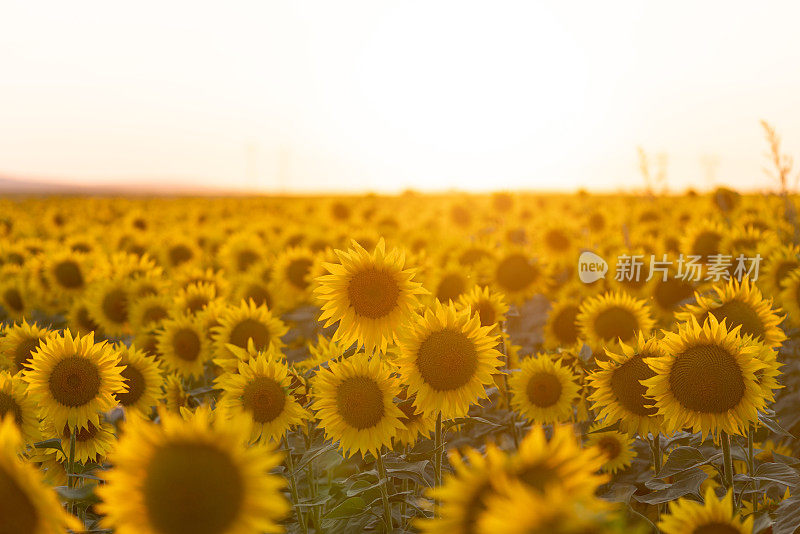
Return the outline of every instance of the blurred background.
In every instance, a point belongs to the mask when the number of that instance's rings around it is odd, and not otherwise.
[[[199,188],[280,193],[421,191],[522,189],[540,191],[641,190],[643,155],[651,173],[673,191],[729,186],[746,191],[774,187],[762,170],[766,147],[759,119],[767,119],[779,130],[789,153],[800,148],[800,39],[797,32],[800,4],[792,2],[749,3],[537,2],[303,2],[279,1],[211,3],[185,2],[32,2],[5,0],[0,7],[0,191],[22,189],[53,191],[58,186],[176,191]]]

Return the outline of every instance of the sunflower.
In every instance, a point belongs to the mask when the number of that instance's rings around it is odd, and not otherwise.
[[[211,358],[210,344],[202,328],[198,318],[188,315],[172,317],[162,323],[162,328],[156,335],[158,352],[167,368],[178,373],[184,378],[199,377],[203,375],[205,363]]]
[[[164,411],[160,412],[160,426],[138,419],[130,421],[111,458],[114,468],[103,473],[107,483],[99,486],[97,492],[103,502],[97,505],[98,512],[105,515],[103,523],[119,534],[181,534],[187,532],[202,534],[249,534],[257,532],[282,532],[278,522],[289,513],[289,506],[282,494],[283,478],[269,473],[280,464],[280,456],[264,446],[248,447],[244,444],[249,436],[248,422],[234,418],[221,425],[211,425],[210,411],[201,409],[188,419]]]
[[[608,527],[609,519],[598,499],[589,496],[578,500],[560,488],[554,488],[543,494],[529,489],[520,481],[501,478],[495,484],[497,491],[488,495],[485,500],[485,508],[477,519],[477,532],[501,532],[505,534],[598,534],[616,532]]]
[[[409,317],[419,305],[417,297],[426,293],[419,283],[413,281],[415,269],[404,269],[404,254],[397,249],[393,249],[386,253],[383,238],[371,254],[353,240],[350,251],[335,251],[341,263],[322,263],[323,267],[330,273],[317,279],[318,286],[315,290],[315,296],[321,303],[322,313],[319,320],[324,321],[326,328],[339,321],[333,339],[346,347],[355,344],[370,352],[376,349],[385,353],[388,344],[395,340],[398,329]]]
[[[590,429],[587,438],[588,445],[599,448],[602,452],[606,461],[602,468],[603,471],[613,474],[630,466],[633,459],[636,455],[633,448],[634,441],[627,433],[611,430],[598,432],[601,426],[596,424]]]
[[[130,290],[129,281],[121,278],[100,278],[86,291],[87,305],[91,318],[110,336],[121,336],[129,333],[128,317],[129,311]]]
[[[721,245],[726,233],[726,229],[718,222],[711,220],[705,220],[691,226],[684,235],[684,237],[681,242],[681,249],[683,253],[692,256],[699,256],[702,263],[709,263],[710,257],[721,253]]]
[[[264,259],[264,243],[257,235],[248,232],[235,235],[228,238],[218,252],[218,260],[227,272],[236,273],[243,273],[248,271],[253,265],[258,263]]]
[[[191,314],[197,314],[204,310],[210,303],[218,300],[216,285],[206,282],[195,282],[181,288],[174,300],[174,309]]]
[[[519,372],[512,373],[508,381],[512,396],[512,406],[534,424],[546,424],[564,422],[573,417],[573,405],[577,402],[579,395],[578,377],[573,373],[570,367],[546,354],[541,354],[523,360]]]
[[[104,337],[102,329],[92,317],[86,299],[82,297],[74,299],[67,314],[67,325],[73,331],[81,335],[86,335],[91,332],[95,333],[95,337]]]
[[[243,349],[248,349],[248,341],[252,340],[256,351],[265,351],[273,347],[279,349],[285,345],[280,338],[288,331],[287,326],[264,306],[258,306],[252,301],[242,302],[237,306],[229,306],[218,316],[219,325],[212,329],[215,356],[220,359],[235,357],[225,345],[230,344]]]
[[[619,292],[607,292],[600,296],[588,298],[582,302],[578,315],[576,319],[581,338],[586,340],[592,348],[598,349],[604,345],[613,345],[618,341],[628,343],[635,339],[637,332],[642,332],[647,336],[655,324],[649,308],[644,300],[634,298],[627,294]]]
[[[68,249],[53,250],[47,254],[43,272],[47,278],[50,288],[58,294],[60,299],[82,293],[87,287],[91,280],[88,266],[91,260],[86,254],[77,253]]]
[[[547,315],[547,319],[544,326],[544,345],[546,349],[568,348],[573,347],[579,342],[579,331],[577,323],[577,319],[580,308],[580,302],[576,299],[565,299],[558,303],[553,304]]]
[[[288,368],[277,349],[273,348],[268,351],[249,355],[249,361],[244,361],[248,355],[239,355],[238,372],[228,372],[216,379],[215,386],[223,391],[219,401],[219,408],[229,413],[244,414],[252,420],[251,440],[278,441],[292,428],[302,423],[311,416],[296,400],[290,391],[291,381],[288,375]]]
[[[398,431],[395,437],[395,442],[404,445],[413,446],[421,436],[424,439],[429,439],[435,428],[435,418],[431,413],[423,411],[416,406],[416,401],[415,397],[408,397],[408,389],[405,385],[398,396],[400,402],[396,405],[404,413],[401,422],[405,427]]]
[[[646,285],[647,292],[650,297],[651,308],[662,324],[669,326],[676,320],[675,312],[682,304],[690,300],[695,293],[697,286],[695,282],[677,276],[675,272],[671,271],[667,273],[666,281],[661,274],[654,275]]]
[[[506,296],[509,301],[514,304],[520,304],[546,286],[547,276],[542,264],[521,249],[511,248],[498,258],[492,260],[491,279],[493,285]]]
[[[7,414],[12,417],[20,432],[25,444],[32,444],[41,440],[38,410],[36,403],[29,398],[26,391],[26,385],[19,374],[12,377],[8,372],[0,371],[0,420]]]
[[[714,286],[714,295],[695,294],[697,305],[687,305],[675,318],[685,322],[691,314],[701,323],[711,314],[719,321],[725,320],[729,328],[740,326],[741,335],[748,335],[772,348],[779,348],[786,337],[780,326],[783,316],[779,314],[780,310],[772,308],[772,300],[763,298],[760,290],[746,278],[740,282],[732,278],[727,284]],[[796,304],[798,313],[800,311],[800,304]]]
[[[665,356],[647,359],[647,363],[656,375],[641,382],[648,388],[647,396],[653,399],[659,414],[663,415],[668,430],[678,430],[687,427],[704,435],[712,434],[716,437],[719,433],[742,434],[774,398],[771,386],[775,382],[762,380],[764,376],[775,376],[778,365],[771,349],[747,336],[743,338],[739,335],[740,327],[728,329],[724,320],[719,323],[714,315],[709,315],[702,328],[694,317],[679,326],[677,332],[667,332],[660,342]]]
[[[540,494],[544,494],[556,488],[561,488],[576,499],[582,499],[593,495],[599,486],[608,480],[608,476],[597,473],[605,462],[605,458],[600,450],[594,447],[582,448],[571,425],[555,425],[549,440],[543,426],[533,426],[521,442],[516,454],[509,458],[505,471],[513,479],[517,479],[529,489]]]
[[[128,414],[137,413],[148,417],[153,409],[158,403],[162,395],[162,387],[164,380],[159,362],[155,357],[147,355],[143,350],[139,349],[133,344],[129,347],[121,344],[116,347],[120,352],[121,364],[125,365],[122,375],[126,382],[128,390],[124,392],[115,393],[115,398]]]
[[[758,279],[758,283],[767,295],[775,299],[779,298],[787,282],[789,273],[800,268],[800,245],[785,244],[773,250],[765,259]]]
[[[408,326],[401,336],[401,354],[398,359],[399,373],[403,383],[408,385],[409,393],[416,396],[418,406],[427,412],[440,413],[443,418],[448,419],[465,415],[471,405],[480,397],[486,397],[485,386],[493,383],[493,376],[502,365],[501,354],[496,349],[499,336],[490,334],[492,327],[481,327],[478,315],[470,315],[468,310],[458,312],[453,304],[445,306],[436,301],[434,307],[425,311],[424,315],[415,317],[414,323]]]
[[[463,309],[469,307],[473,314],[478,314],[480,321],[482,327],[498,325],[505,321],[509,307],[502,293],[492,290],[485,286],[475,285],[471,290],[461,295],[458,302],[458,308]]]
[[[606,351],[608,358],[595,361],[600,368],[588,375],[588,382],[594,391],[587,398],[593,402],[592,409],[598,412],[598,419],[610,425],[619,422],[620,428],[625,431],[647,437],[648,433],[658,434],[663,418],[657,414],[654,401],[646,397],[647,389],[640,381],[655,377],[654,373],[647,364],[648,359],[665,356],[655,336],[646,340],[640,331],[635,344],[630,345],[620,343],[620,352]]]
[[[235,280],[232,293],[234,301],[246,301],[251,300],[258,306],[265,305],[268,309],[275,310],[276,300],[272,294],[272,290],[269,283],[262,280],[259,276],[252,274],[239,275]]]
[[[5,329],[5,336],[0,337],[0,368],[7,370],[12,374],[16,374],[22,371],[40,345],[55,334],[51,330],[39,326],[33,323],[28,323],[23,319],[22,324],[10,326]]]
[[[39,405],[43,418],[48,419],[56,429],[68,424],[70,428],[85,428],[90,423],[99,426],[99,413],[108,411],[116,405],[114,394],[127,391],[120,364],[119,353],[106,342],[95,343],[93,333],[86,336],[74,336],[66,329],[63,334],[50,337],[36,351],[21,376],[28,385],[28,395]]]
[[[448,456],[453,472],[446,475],[443,485],[427,491],[427,496],[438,500],[440,504],[437,518],[417,521],[413,524],[424,534],[479,534],[477,520],[486,508],[488,498],[495,493],[493,481],[501,471],[505,460],[501,451],[489,443],[484,457],[477,449],[467,448],[463,454],[453,451],[448,452]]]
[[[11,269],[2,265],[0,268],[0,312],[4,311],[10,319],[17,321],[23,319],[29,314],[34,303],[32,297],[29,286],[24,276],[19,272],[19,268]]]
[[[194,268],[188,268],[181,271],[173,276],[175,286],[186,291],[193,285],[213,285],[216,297],[225,298],[229,292],[229,282],[221,271],[209,268],[204,270],[196,267]]]
[[[79,532],[83,527],[75,517],[67,514],[61,506],[55,492],[41,481],[41,473],[33,466],[19,459],[18,455],[22,442],[12,417],[0,418],[0,485],[3,497],[0,501],[0,516],[2,520],[0,531],[6,534],[64,534],[69,528]]]
[[[162,265],[167,267],[172,271],[188,268],[194,264],[201,257],[201,251],[197,245],[188,237],[180,237],[175,234],[171,234],[169,239],[161,245],[160,250],[158,255],[162,258]]]
[[[189,406],[189,395],[184,387],[180,378],[175,373],[167,375],[163,385],[164,392],[161,401],[168,411],[172,413],[180,413],[181,409]]]
[[[75,460],[82,463],[102,461],[115,446],[116,438],[113,425],[103,420],[98,426],[89,423],[85,428],[81,428],[76,434],[75,447]],[[61,450],[56,450],[56,460],[61,463],[69,459],[65,453],[69,454],[71,443],[71,431],[68,425],[64,425],[60,430],[53,426],[49,421],[45,420],[42,426],[42,434],[44,439],[61,439]]]
[[[753,530],[753,515],[743,520],[738,514],[732,511],[733,492],[729,492],[724,498],[718,500],[713,488],[709,487],[705,490],[704,502],[700,503],[688,498],[682,498],[669,503],[669,514],[665,515],[657,526],[665,534],[702,534],[716,532],[730,534],[751,534]]]
[[[169,295],[163,294],[155,294],[141,297],[131,302],[129,309],[129,321],[131,326],[131,330],[135,333],[150,331],[158,328],[161,322],[169,316],[170,312],[173,308],[173,299]]]
[[[340,361],[331,362],[328,369],[320,369],[312,383],[313,407],[327,438],[339,442],[340,448],[347,457],[357,452],[378,454],[383,446],[390,446],[392,439],[404,426],[400,419],[405,416],[393,401],[400,391],[397,379],[393,377],[390,368],[377,357],[370,358],[366,353],[359,353]]]
[[[433,297],[443,303],[455,302],[475,286],[475,279],[470,275],[470,271],[456,264],[449,264],[441,268],[437,269],[431,284]]]
[[[281,252],[276,258],[273,269],[273,278],[271,283],[274,288],[273,293],[280,297],[285,307],[291,309],[302,303],[309,302],[311,295],[312,274],[317,260],[317,255],[309,249],[304,247],[292,246]]]

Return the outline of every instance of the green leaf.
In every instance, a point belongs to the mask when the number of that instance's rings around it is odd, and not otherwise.
[[[34,446],[35,448],[44,449],[54,449],[64,453],[63,449],[61,445],[61,439],[57,438],[54,438],[43,441],[35,443]]]
[[[443,422],[443,428],[446,430],[454,426],[461,425],[465,425],[470,423],[475,422],[483,424],[488,425],[495,428],[501,428],[504,426],[484,418],[471,416],[472,417],[465,417],[457,418]]]
[[[633,484],[621,483],[612,483],[607,485],[598,492],[598,497],[611,502],[620,502],[629,503],[632,496],[638,488]]]
[[[786,430],[773,418],[763,413],[759,412],[758,417],[759,423],[766,427],[771,431],[779,436],[795,439],[795,436],[790,433]]]
[[[433,483],[432,477],[427,473],[427,468],[430,464],[430,460],[423,460],[421,461],[408,463],[404,462],[395,463],[395,462],[387,463],[387,474],[391,477],[397,478],[402,480],[405,479],[411,480],[419,486],[428,487],[432,487]]]
[[[661,469],[655,476],[657,478],[664,478],[710,463],[722,455],[716,455],[708,459],[704,457],[700,450],[696,448],[687,446],[679,446],[672,450]]]
[[[300,473],[308,464],[321,455],[325,453],[336,449],[336,444],[332,442],[325,442],[311,448],[304,453],[295,466],[294,475]]]
[[[331,499],[331,495],[320,495],[315,498],[311,499],[305,499],[295,505],[296,507],[301,508],[306,508],[318,506],[322,505],[326,503]]]
[[[347,499],[332,509],[324,515],[324,519],[341,519],[353,517],[363,514],[367,511],[367,503],[361,496],[355,496]]]
[[[772,527],[773,534],[793,534],[800,526],[800,497],[791,497],[781,502],[775,513],[775,522]]]
[[[693,495],[700,499],[700,486],[706,479],[708,475],[703,471],[697,468],[692,470],[680,473],[675,476],[675,482],[672,484],[663,484],[662,487],[646,495],[632,497],[637,501],[648,504],[658,504],[668,502],[677,499],[686,495]]]
[[[791,467],[785,464],[768,462],[764,463],[758,465],[754,474],[753,479],[761,481],[771,481],[792,488],[800,485],[800,473]]]
[[[65,500],[76,502],[99,502],[99,500],[94,493],[94,490],[97,484],[88,484],[78,488],[70,488],[66,486],[59,486],[54,489],[63,500]]]

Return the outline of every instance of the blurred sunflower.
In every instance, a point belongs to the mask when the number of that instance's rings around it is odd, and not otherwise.
[[[408,386],[410,394],[416,395],[418,406],[427,412],[441,413],[442,418],[448,419],[465,415],[470,406],[480,397],[486,397],[485,386],[493,383],[492,375],[503,365],[500,352],[496,350],[499,336],[490,334],[491,327],[481,327],[478,315],[470,316],[467,310],[458,312],[453,304],[445,306],[437,302],[402,333],[400,342],[401,354],[397,362],[402,382]]]
[[[131,302],[129,309],[129,321],[131,326],[131,330],[135,333],[145,332],[158,328],[161,322],[169,316],[170,312],[173,308],[173,298],[165,294],[155,294],[141,297]]]
[[[512,373],[508,381],[512,396],[512,406],[534,424],[547,424],[565,422],[573,417],[573,407],[579,396],[578,378],[572,371],[570,367],[562,364],[561,360],[555,360],[547,354],[540,354],[522,361],[519,372]]]
[[[116,336],[122,336],[129,332],[128,318],[130,286],[128,280],[117,278],[100,278],[86,292],[86,301],[91,318],[109,335]]]
[[[158,403],[162,395],[162,387],[164,380],[159,361],[155,357],[147,355],[143,350],[137,349],[134,343],[129,348],[121,344],[117,346],[120,353],[120,363],[126,367],[121,374],[126,381],[127,391],[115,393],[115,397],[119,404],[124,407],[128,415],[138,414],[149,416],[152,410]]]
[[[729,492],[724,498],[718,500],[713,488],[709,487],[705,491],[703,504],[689,498],[683,498],[669,502],[669,512],[658,524],[658,528],[665,534],[701,534],[717,532],[728,534],[751,534],[753,530],[753,515],[743,520],[738,513],[733,512],[732,503],[733,493]]]
[[[427,293],[418,282],[413,281],[416,270],[404,268],[404,255],[399,249],[393,249],[386,253],[384,240],[381,239],[373,252],[369,253],[354,241],[349,251],[335,251],[341,263],[323,263],[322,265],[330,274],[318,278],[314,296],[321,302],[322,313],[319,318],[326,328],[339,321],[333,339],[346,347],[355,344],[370,352],[377,350],[385,352],[389,343],[395,340],[399,327],[410,318],[419,304],[417,297]]]
[[[22,442],[12,417],[0,418],[0,485],[3,497],[0,501],[0,532],[7,534],[63,534],[69,529],[76,531],[82,530],[83,526],[75,517],[67,514],[61,506],[55,492],[41,481],[41,473],[33,466],[17,457],[23,443]]]
[[[392,439],[404,426],[400,419],[405,415],[392,401],[400,391],[397,379],[393,377],[390,368],[377,357],[370,358],[366,353],[358,353],[348,358],[330,363],[328,369],[320,369],[312,383],[313,401],[312,406],[328,439],[339,442],[340,448],[347,457],[357,452],[378,454],[383,446],[391,446]]]
[[[780,326],[783,316],[779,314],[780,310],[772,308],[772,300],[763,298],[760,290],[746,278],[740,282],[732,278],[727,284],[713,286],[714,294],[695,294],[696,304],[689,304],[675,316],[678,321],[687,321],[691,314],[702,324],[708,316],[712,315],[719,321],[725,320],[729,328],[740,326],[741,335],[748,335],[772,348],[780,347],[786,336]],[[800,313],[800,304],[797,304],[798,308]]]
[[[606,351],[608,359],[595,361],[600,368],[588,375],[588,382],[594,391],[587,398],[594,403],[591,409],[598,411],[597,418],[609,425],[619,422],[620,428],[631,433],[637,433],[645,439],[649,432],[656,436],[660,430],[663,417],[659,416],[654,401],[646,396],[648,390],[641,382],[656,375],[646,362],[651,358],[660,357],[665,355],[655,336],[646,339],[640,332],[635,344],[630,345],[621,342],[619,352]]]
[[[554,488],[543,494],[529,489],[520,481],[501,478],[494,484],[501,487],[486,497],[485,509],[478,514],[476,532],[501,532],[506,534],[601,534],[615,532],[610,526],[610,519],[599,500],[595,498],[576,499],[561,488]]]
[[[26,385],[19,374],[14,376],[7,372],[0,371],[0,419],[7,415],[12,417],[26,445],[31,445],[41,440],[38,410],[38,405],[27,396]]]
[[[90,423],[99,426],[99,413],[110,411],[116,404],[113,394],[127,391],[120,364],[119,353],[106,342],[95,343],[93,333],[86,336],[74,336],[66,329],[63,334],[50,337],[35,351],[22,376],[23,380],[28,384],[28,395],[39,405],[43,418],[48,419],[55,429],[67,424],[71,428],[85,428]]]
[[[86,299],[82,297],[74,299],[67,314],[67,326],[73,331],[81,335],[86,335],[92,331],[97,338],[104,337],[102,329],[98,323],[92,317]]]
[[[197,314],[202,311],[212,302],[218,300],[216,287],[214,284],[205,282],[195,282],[182,287],[174,299],[174,309],[184,313],[193,314]]]
[[[475,449],[467,448],[463,455],[451,450],[447,455],[454,472],[447,474],[443,485],[427,490],[427,496],[439,501],[438,517],[434,519],[417,520],[414,524],[424,534],[479,534],[477,519],[486,508],[488,498],[495,492],[493,481],[501,471],[505,460],[501,451],[490,443],[486,448],[485,456]]]
[[[773,250],[764,260],[760,275],[757,281],[767,295],[774,299],[778,299],[786,285],[790,273],[800,267],[800,245],[786,244]]]
[[[237,306],[229,306],[221,312],[218,319],[220,325],[213,328],[212,333],[214,341],[214,354],[218,359],[234,358],[233,354],[227,349],[226,345],[230,344],[243,349],[248,349],[248,341],[252,340],[256,351],[265,351],[272,347],[279,349],[285,345],[280,338],[285,335],[288,330],[287,326],[264,306],[258,306],[252,301],[242,302]]]
[[[27,323],[24,319],[21,324],[10,326],[5,329],[4,336],[0,337],[0,368],[7,370],[13,375],[23,371],[35,351],[49,338],[55,335],[51,330],[41,327],[34,323]]]
[[[317,255],[308,248],[296,246],[292,246],[284,250],[276,257],[273,269],[273,278],[271,282],[275,296],[283,301],[286,308],[293,308],[300,304],[308,302],[311,296],[311,282]]]
[[[89,266],[92,260],[85,254],[79,253],[70,250],[58,249],[48,252],[43,271],[49,283],[50,288],[62,298],[82,293],[87,287],[91,281]]]
[[[166,376],[163,386],[164,393],[161,400],[166,409],[172,413],[180,413],[180,410],[189,406],[189,395],[178,375],[174,374],[170,374]]]
[[[587,444],[598,448],[603,454],[606,460],[602,468],[603,471],[613,474],[630,466],[633,459],[636,455],[633,448],[634,440],[626,433],[612,430],[597,432],[602,426],[595,424],[589,431],[587,438]]]
[[[3,310],[11,320],[16,321],[22,320],[29,315],[33,307],[34,303],[28,283],[19,268],[9,268],[5,266],[0,266],[0,310]]]
[[[201,409],[188,419],[164,411],[160,412],[160,426],[137,419],[130,421],[111,459],[114,467],[104,473],[106,484],[99,486],[97,492],[103,502],[95,506],[105,516],[102,523],[119,534],[245,534],[281,532],[283,528],[278,523],[289,511],[289,506],[282,494],[283,478],[269,473],[280,463],[280,456],[264,446],[245,447],[250,432],[247,422],[237,418],[230,419],[223,425],[211,425],[209,410]]]
[[[506,296],[509,301],[514,304],[520,304],[546,286],[547,276],[542,264],[520,249],[511,248],[492,262],[493,266],[491,280],[493,285]]]
[[[667,431],[690,427],[693,431],[716,436],[722,431],[732,434],[742,434],[750,424],[757,421],[757,415],[775,398],[769,384],[760,382],[760,376],[779,364],[771,357],[772,350],[748,337],[739,337],[739,327],[729,330],[724,320],[720,323],[712,314],[701,327],[693,317],[687,322],[679,325],[677,332],[666,332],[660,343],[665,356],[647,359],[647,363],[656,375],[641,382],[648,388],[647,396],[653,399],[659,414],[664,416]]]
[[[555,425],[549,440],[543,426],[533,426],[520,443],[519,449],[509,459],[505,470],[510,477],[523,483],[528,489],[541,494],[545,494],[555,488],[561,488],[576,499],[580,499],[593,496],[597,488],[608,480],[608,476],[597,473],[606,461],[600,450],[594,447],[588,448],[581,447],[571,425]]]
[[[493,326],[498,325],[505,321],[509,308],[502,293],[492,290],[485,286],[475,285],[471,290],[461,295],[458,301],[458,308],[463,309],[469,307],[473,314],[478,314],[480,321],[481,327]]]
[[[681,249],[684,254],[692,256],[700,256],[700,263],[709,263],[710,257],[721,253],[721,244],[726,234],[726,230],[719,222],[712,220],[705,220],[693,224],[687,229],[681,242]]]
[[[577,323],[577,319],[581,305],[577,299],[565,299],[560,302],[554,303],[547,315],[547,319],[544,326],[544,345],[546,349],[569,348],[574,346],[578,343],[580,334]]]
[[[206,362],[211,358],[210,344],[197,318],[189,315],[183,315],[171,318],[162,323],[162,328],[156,335],[158,353],[168,369],[176,372],[185,378],[198,377],[203,375]]]
[[[443,267],[437,269],[431,283],[433,297],[445,304],[449,302],[454,302],[458,301],[460,297],[470,291],[475,285],[475,280],[471,275],[469,270],[465,269],[459,265],[449,263]]]
[[[594,349],[599,349],[605,345],[613,345],[619,341],[630,343],[640,331],[647,336],[655,324],[646,301],[634,298],[624,293],[616,292],[608,292],[600,296],[587,298],[582,303],[576,319],[581,337]]]
[[[303,423],[311,416],[296,400],[290,391],[291,381],[288,375],[288,368],[281,355],[275,348],[268,351],[247,355],[238,355],[238,372],[227,372],[216,379],[215,386],[223,391],[219,401],[219,408],[227,413],[242,414],[252,420],[251,440],[278,441],[292,428]],[[245,351],[236,347],[235,351]]]

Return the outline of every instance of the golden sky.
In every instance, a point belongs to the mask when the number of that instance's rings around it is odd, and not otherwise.
[[[0,8],[0,174],[90,183],[126,182],[181,183],[272,190],[418,190],[563,189],[639,188],[636,146],[653,155],[666,154],[666,168],[672,189],[718,185],[758,188],[770,186],[762,171],[764,145],[758,119],[768,118],[782,133],[788,150],[800,151],[800,38],[797,30],[800,2],[548,2],[382,1],[134,2],[39,2],[4,0]]]

